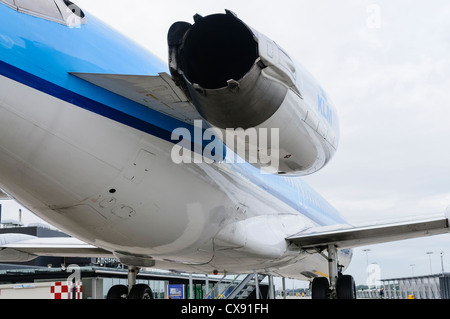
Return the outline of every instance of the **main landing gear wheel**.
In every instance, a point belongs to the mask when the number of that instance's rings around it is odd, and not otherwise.
[[[319,253],[327,259],[329,271],[329,280],[325,277],[319,277],[314,279],[311,286],[312,292],[312,299],[356,299],[356,288],[354,278],[349,275],[342,275],[342,267],[338,264],[337,257],[337,247],[330,243],[327,247],[328,254],[324,255],[321,250]]]
[[[337,278],[335,298],[340,299],[356,299],[356,287],[355,282],[353,277],[349,275],[342,275]],[[313,280],[311,288],[312,292],[311,299],[329,299],[331,294],[329,282],[327,278],[323,277],[318,277]]]
[[[128,287],[124,285],[116,285],[110,288],[107,295],[106,299],[154,299],[153,294],[151,289],[148,285],[142,284],[135,284],[132,288],[128,294]]]
[[[107,295],[107,299],[154,299],[153,294],[151,289],[148,285],[144,284],[136,284],[137,275],[140,269],[134,266],[128,266],[128,286],[122,285],[116,285],[110,288]]]
[[[115,285],[110,288],[107,294],[106,300],[107,299],[127,299],[128,293],[128,287],[124,285]]]
[[[329,282],[327,278],[323,277],[318,277],[313,280],[311,288],[312,292],[311,298],[314,299],[328,299],[329,297]]]
[[[337,278],[336,288],[337,298],[340,299],[356,299],[356,289],[355,282],[353,277],[349,275],[342,275]]]
[[[143,284],[137,284],[133,286],[129,294],[128,295],[128,299],[153,299],[153,296],[151,288],[147,285]]]

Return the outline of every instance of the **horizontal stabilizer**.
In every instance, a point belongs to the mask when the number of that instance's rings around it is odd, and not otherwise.
[[[353,227],[346,225],[339,228],[337,227],[333,230],[329,228],[318,228],[310,229],[287,238],[287,240],[295,244],[303,249],[320,248],[324,248],[331,244],[339,248],[352,248],[360,246],[370,245],[402,240],[441,234],[450,232],[449,225],[449,221],[447,217],[442,217],[425,220],[379,225],[373,225],[361,227]]]
[[[186,123],[193,124],[195,119],[200,121],[201,117],[197,111],[180,88],[176,86],[171,77],[165,73],[161,73],[156,76],[134,75],[110,74],[88,73],[70,73],[73,75],[84,80],[121,96]]]

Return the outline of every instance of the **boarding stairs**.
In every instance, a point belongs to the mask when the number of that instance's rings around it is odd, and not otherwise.
[[[210,293],[205,296],[205,299],[247,299],[253,291],[257,290],[258,291],[259,283],[266,278],[266,275],[252,273],[254,274],[242,275],[236,275],[231,282],[224,284],[224,282],[226,275],[214,286]]]

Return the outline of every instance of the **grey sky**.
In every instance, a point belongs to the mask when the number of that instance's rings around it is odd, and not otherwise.
[[[126,1],[104,0],[75,0],[80,7],[94,14],[123,33],[133,38],[162,59],[167,60],[166,33],[172,22],[182,20],[191,22],[195,13],[205,15],[230,9],[252,27],[272,38],[316,77],[337,106],[341,125],[341,142],[336,156],[325,169],[304,179],[353,223],[390,218],[405,217],[442,212],[450,205],[450,21],[450,3],[445,0],[417,1],[397,0],[366,1],[362,0],[276,1],[210,1],[200,0],[190,1],[130,0]],[[444,250],[444,266],[450,271],[449,235],[370,247],[369,262],[377,262],[380,266],[383,278],[411,275],[413,263],[415,275],[429,274],[430,266],[427,251],[433,251],[432,260],[433,272],[440,271],[439,251]],[[355,258],[349,270],[359,283],[364,283],[366,258],[363,247],[355,250]]]

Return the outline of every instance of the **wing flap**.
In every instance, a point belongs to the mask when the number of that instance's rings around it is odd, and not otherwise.
[[[372,225],[361,227],[351,227],[347,226],[332,230],[328,229],[325,230],[318,228],[301,232],[286,239],[303,249],[318,248],[322,248],[332,244],[339,248],[352,248],[360,246],[370,245],[402,240],[429,236],[442,234],[450,232],[448,217],[441,217],[430,219],[417,221],[377,225]]]
[[[114,74],[80,73],[71,73],[72,75],[133,101],[146,106],[154,110],[192,125],[194,121],[202,118],[197,111],[180,88],[176,86],[171,77],[166,73],[161,73],[157,76],[132,75]]]

